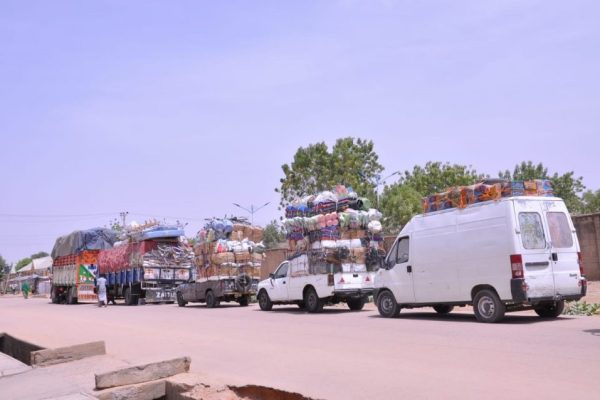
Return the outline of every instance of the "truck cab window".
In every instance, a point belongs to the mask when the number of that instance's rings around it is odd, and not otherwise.
[[[561,212],[550,212],[546,213],[552,246],[556,248],[571,248],[573,245],[573,236],[565,213]]]
[[[519,215],[519,222],[521,233],[521,238],[524,249],[546,249],[546,243],[540,214],[533,212],[521,212]]]
[[[287,276],[289,264],[288,262],[285,262],[278,268],[274,275],[274,278],[277,279],[282,278]]]

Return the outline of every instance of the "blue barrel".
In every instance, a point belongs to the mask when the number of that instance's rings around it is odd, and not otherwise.
[[[114,285],[115,283],[115,274],[113,273],[109,273],[108,276],[108,284],[110,285]]]
[[[126,271],[126,283],[132,283],[134,282],[133,277],[133,271],[134,270],[130,269]]]

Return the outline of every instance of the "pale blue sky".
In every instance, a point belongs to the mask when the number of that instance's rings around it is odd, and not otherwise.
[[[0,131],[1,139],[0,254],[12,262],[41,249],[49,252],[57,235],[104,224],[124,209],[137,221],[153,216],[183,217],[189,237],[193,235],[206,217],[238,213],[232,202],[247,206],[272,202],[254,216],[262,224],[279,217],[275,190],[282,175],[280,165],[289,162],[298,147],[324,140],[331,145],[337,137],[350,136],[372,139],[387,173],[435,160],[466,164],[493,176],[523,160],[541,161],[553,172],[575,171],[590,189],[600,189],[596,158],[600,134],[600,3],[591,1],[152,1],[2,1],[0,5]]]

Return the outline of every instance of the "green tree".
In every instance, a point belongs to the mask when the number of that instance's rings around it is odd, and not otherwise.
[[[426,196],[444,191],[451,187],[469,185],[473,184],[485,178],[486,175],[477,173],[477,171],[469,166],[430,161],[426,163],[424,167],[416,165],[412,171],[406,171],[397,184],[410,186],[422,196]]]
[[[407,223],[413,216],[421,212],[422,208],[421,203],[422,195],[413,188],[407,185],[402,185],[397,184],[385,187],[381,200],[380,210],[383,214],[383,219],[382,221],[385,231],[391,234],[395,234],[399,232],[401,227]]]
[[[557,173],[549,174],[547,168],[541,163],[535,164],[530,161],[524,161],[516,165],[512,173],[508,170],[499,173],[499,177],[504,179],[513,180],[549,179],[553,185],[554,194],[558,197],[562,198],[570,211],[575,213],[582,212],[584,205],[580,195],[585,188],[582,177],[575,177],[573,170],[561,175]]]
[[[263,242],[266,248],[272,248],[285,240],[285,235],[281,227],[276,220],[271,221],[265,228],[263,234]]]
[[[4,276],[4,275],[8,273],[8,265],[5,259],[0,255],[0,279],[1,281]]]
[[[16,263],[15,270],[18,271],[27,265],[32,262],[32,259],[29,257],[27,257],[20,260]]]
[[[301,147],[297,150],[291,164],[283,164],[282,169],[285,177],[280,180],[280,187],[275,189],[281,196],[280,206],[284,206],[295,199],[325,190],[329,190],[337,184],[342,184],[351,187],[362,196],[368,197],[374,201],[376,185],[383,168],[379,161],[372,141],[358,138],[347,137],[338,139],[330,151],[327,145],[323,142],[312,144],[305,148]]]
[[[600,190],[594,191],[589,190],[583,193],[582,199],[583,205],[582,209],[582,213],[595,213],[600,212]]]
[[[41,258],[49,256],[50,255],[46,252],[42,251],[35,253],[30,256],[31,260]]]

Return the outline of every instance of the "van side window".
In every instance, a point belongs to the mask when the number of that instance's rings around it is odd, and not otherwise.
[[[546,215],[548,223],[548,226],[553,247],[558,248],[571,248],[573,245],[573,239],[571,230],[566,215],[562,212],[548,212]]]
[[[533,212],[521,212],[519,215],[519,222],[521,233],[521,238],[524,249],[544,249],[546,246],[546,241],[544,235],[540,214]]]
[[[397,244],[396,264],[398,264],[408,262],[409,258],[409,239],[410,238],[406,237],[400,239]]]

